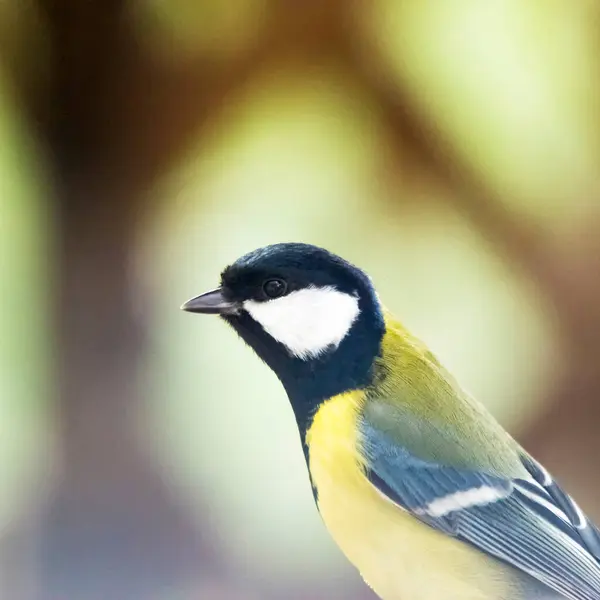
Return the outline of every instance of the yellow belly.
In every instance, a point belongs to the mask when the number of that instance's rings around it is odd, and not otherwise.
[[[506,577],[505,567],[468,546],[433,530],[387,500],[364,477],[360,458],[356,450],[356,416],[363,400],[361,392],[353,392],[330,399],[320,408],[307,435],[311,475],[318,494],[318,505],[323,519],[333,538],[347,557],[358,569],[365,580],[383,600],[513,600],[521,595],[510,584]]]

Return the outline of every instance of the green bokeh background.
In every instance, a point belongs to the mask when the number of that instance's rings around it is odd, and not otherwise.
[[[197,134],[187,151],[145,187],[131,240],[129,271],[132,304],[143,298],[145,335],[140,364],[131,375],[142,399],[135,412],[132,432],[189,518],[190,527],[208,531],[223,570],[208,579],[199,567],[198,582],[183,581],[160,598],[263,598],[268,589],[280,598],[286,590],[308,589],[324,598],[368,597],[358,577],[327,536],[314,506],[292,414],[277,379],[220,321],[180,313],[181,302],[215,285],[223,267],[253,248],[279,241],[301,241],[322,245],[363,267],[372,277],[385,304],[433,348],[463,384],[517,435],[533,427],[564,370],[555,304],[520,262],[484,229],[456,196],[470,196],[473,203],[490,201],[567,258],[589,223],[598,219],[597,188],[600,153],[597,1],[517,0],[484,3],[465,0],[382,0],[357,5],[345,15],[359,49],[365,49],[391,91],[398,90],[413,106],[413,114],[434,137],[439,162],[426,163],[409,138],[392,141],[384,110],[354,81],[351,71],[323,58],[281,60],[253,76],[239,94],[218,100],[225,105]],[[40,566],[35,551],[38,515],[61,482],[60,411],[56,381],[60,353],[55,315],[62,264],[58,247],[62,230],[53,170],[53,147],[41,134],[22,99],[19,84],[44,102],[45,81],[53,76],[51,44],[40,56],[30,48],[44,45],[44,14],[33,5],[5,2],[3,32],[7,63],[0,71],[0,519],[0,532],[23,528],[27,549],[0,571],[0,586],[12,590],[15,571],[28,583],[38,580]],[[139,0],[124,4],[137,49],[167,70],[177,70],[205,55],[219,68],[246,55],[271,26],[267,0],[247,0],[233,3]],[[436,167],[442,160],[460,167],[466,187],[450,186]],[[581,271],[577,277],[595,279],[598,273]]]

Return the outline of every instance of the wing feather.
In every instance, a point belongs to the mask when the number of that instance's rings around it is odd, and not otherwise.
[[[522,456],[522,461],[525,467],[535,481],[551,498],[556,506],[560,508],[566,515],[569,522],[573,524],[582,542],[593,556],[600,561],[600,531],[589,519],[583,512],[576,503],[553,479],[546,469],[529,456]]]
[[[420,459],[383,433],[367,423],[362,427],[363,443],[368,462],[367,477],[378,490],[391,501],[431,526],[460,539],[528,574],[550,588],[573,600],[600,600],[600,564],[594,552],[596,537],[591,542],[580,535],[583,531],[597,537],[597,532],[580,510],[573,509],[573,502],[544,471],[542,476],[525,479],[511,479],[473,470],[461,469]]]

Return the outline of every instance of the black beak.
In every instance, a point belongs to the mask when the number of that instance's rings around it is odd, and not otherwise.
[[[181,309],[188,312],[207,314],[236,314],[240,308],[240,304],[228,300],[224,297],[221,288],[210,291],[189,300],[182,305]]]

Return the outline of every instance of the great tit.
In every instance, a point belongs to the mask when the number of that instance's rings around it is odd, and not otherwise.
[[[383,307],[369,277],[359,268],[324,249],[302,243],[280,243],[245,254],[221,273],[221,287],[187,301],[181,308],[190,312],[220,315],[277,375],[286,391],[297,421],[318,510],[335,541],[377,594],[385,600],[501,600],[600,599],[600,533],[568,494],[561,489],[545,468],[526,452],[477,401],[467,394],[433,354]]]

